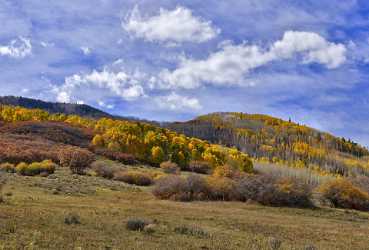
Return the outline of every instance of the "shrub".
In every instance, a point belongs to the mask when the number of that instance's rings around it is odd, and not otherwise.
[[[168,176],[160,178],[157,182],[153,190],[153,194],[160,199],[168,199],[173,200],[186,201],[190,200],[189,197],[186,183],[185,179],[175,175],[170,175],[172,176]]]
[[[114,170],[110,167],[106,165],[107,164],[101,161],[96,161],[91,164],[91,168],[95,171],[96,175],[104,178],[111,179],[114,177]]]
[[[14,173],[16,172],[15,165],[10,163],[2,163],[4,164],[0,164],[0,173],[1,171],[3,172]]]
[[[46,176],[50,174],[54,173],[55,170],[57,166],[56,164],[49,160],[45,160],[42,162],[35,162],[28,165],[29,164],[23,163],[19,163],[16,168],[17,173],[21,175],[31,176],[40,175]]]
[[[114,176],[114,180],[121,181],[130,184],[132,184],[140,186],[148,186],[152,184],[154,182],[153,181],[152,177],[148,174],[142,172],[136,171],[118,171],[120,172],[116,172]]]
[[[28,164],[24,162],[19,163],[16,167],[16,172],[21,175],[26,175],[27,169],[28,168]]]
[[[192,236],[198,237],[202,238],[209,237],[209,233],[206,232],[206,231],[199,227],[192,227],[183,225],[183,226],[176,227],[174,230],[175,233],[180,234]]]
[[[163,173],[172,174],[178,174],[180,171],[180,169],[177,164],[169,161],[165,161],[167,162],[163,162],[160,164],[160,168],[165,172]]]
[[[127,222],[126,227],[128,230],[133,231],[143,231],[145,228],[149,223],[142,219],[129,219]]]
[[[239,170],[238,170],[231,166],[227,164],[225,165],[216,167],[213,173],[213,176],[216,177],[220,177],[235,178],[239,176],[240,176],[241,172],[240,174]]]
[[[228,178],[224,177],[209,177],[208,179],[207,177],[207,182],[210,189],[210,199],[213,200],[219,200],[228,201],[236,199],[235,185],[234,181]]]
[[[211,167],[209,163],[205,161],[191,161],[189,164],[189,170],[192,172],[203,174],[209,174],[211,170]]]
[[[243,201],[252,200],[260,203],[264,205],[275,206],[304,207],[312,207],[313,205],[311,201],[311,188],[310,186],[289,178],[279,179],[270,175],[256,175],[254,176],[246,176],[236,182],[236,189],[238,200]]]
[[[368,211],[369,209],[369,194],[357,187],[353,185],[350,181],[343,179],[336,179],[338,180],[331,181],[324,184],[319,187],[318,190],[322,195],[322,197],[328,200],[336,207],[350,209],[355,209],[359,210]]]
[[[59,151],[58,156],[60,163],[61,166],[65,167],[69,167],[74,174],[84,174],[86,167],[87,169],[90,165],[95,159],[95,158],[94,154],[87,150],[75,147],[69,147],[67,148],[63,148],[65,149]]]
[[[72,225],[73,224],[78,225],[76,224],[81,224],[80,220],[80,216],[78,214],[74,213],[71,213],[67,214],[64,220],[64,223],[68,225]]]

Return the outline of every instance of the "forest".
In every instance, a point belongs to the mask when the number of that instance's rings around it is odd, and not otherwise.
[[[238,113],[217,113],[201,116],[193,120],[186,122],[167,123],[165,127],[190,136],[197,137],[215,143],[235,147],[241,151],[246,153],[251,157],[262,162],[267,162],[292,166],[298,168],[309,168],[324,173],[336,174],[344,176],[348,176],[360,174],[369,174],[369,151],[364,147],[348,139],[340,138],[334,136],[330,134],[313,129],[306,126],[265,115]]]

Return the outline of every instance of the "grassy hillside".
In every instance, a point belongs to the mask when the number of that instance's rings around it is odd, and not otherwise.
[[[230,202],[202,202],[184,203],[158,200],[150,192],[151,188],[133,186],[116,181],[92,176],[74,176],[65,168],[61,168],[48,177],[24,177],[16,175],[6,174],[7,183],[3,188],[4,202],[0,204],[0,249],[204,249],[254,249],[269,250],[281,243],[280,249],[368,249],[369,217],[367,213],[326,208],[318,209],[271,208],[252,203]],[[131,231],[126,228],[127,222],[134,218],[153,222],[153,231]],[[70,224],[66,219],[76,217],[78,222]],[[120,166],[125,169],[131,166]]]
[[[369,151],[365,148],[354,142],[342,138],[338,138],[330,134],[313,129],[306,126],[264,115],[257,115],[241,113],[216,113],[202,116],[187,122],[179,122],[167,124],[167,127],[180,133],[228,146],[234,146],[257,160],[288,165],[296,167],[305,167],[335,174],[344,175],[369,174]]]

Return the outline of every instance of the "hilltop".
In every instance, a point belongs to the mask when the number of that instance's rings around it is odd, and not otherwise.
[[[77,115],[85,117],[98,118],[108,117],[112,118],[113,116],[105,112],[85,104],[58,103],[56,102],[48,102],[40,100],[22,97],[10,96],[4,96],[0,98],[0,105],[7,105],[18,106],[31,109],[41,109],[46,111],[50,113],[61,113],[69,115]]]
[[[289,165],[296,167],[305,167],[317,169],[335,174],[344,175],[362,174],[363,173],[369,174],[368,157],[369,153],[368,149],[350,140],[336,137],[328,133],[316,130],[307,126],[265,115],[230,112],[216,113],[200,116],[192,120],[185,122],[166,123],[165,126],[180,133],[228,146],[233,146],[246,153],[253,158],[259,161],[264,161]]]

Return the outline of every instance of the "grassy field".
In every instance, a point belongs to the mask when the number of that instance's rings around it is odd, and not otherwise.
[[[281,249],[369,249],[369,213],[332,209],[308,209],[274,208],[236,202],[199,202],[183,203],[157,200],[150,192],[150,188],[141,188],[92,176],[72,176],[67,169],[58,169],[56,173],[48,177],[24,177],[2,173],[2,178],[8,180],[3,191],[5,202],[0,203],[0,249],[273,249],[272,244],[281,241]],[[126,221],[133,218],[140,218],[153,222],[155,231],[153,233],[130,231],[126,229]],[[180,226],[196,228],[203,234],[181,234],[174,229]],[[81,223],[71,225],[65,224],[65,218],[71,214],[78,215]],[[317,248],[306,248],[313,245]]]

